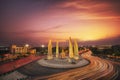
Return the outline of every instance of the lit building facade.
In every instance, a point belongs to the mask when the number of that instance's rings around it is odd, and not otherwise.
[[[26,44],[27,45],[22,46],[12,45],[11,48],[11,53],[15,54],[16,53],[24,53],[22,54],[27,53],[28,53],[28,52],[32,54],[35,54],[36,52],[36,50],[34,49],[30,49],[30,46]]]

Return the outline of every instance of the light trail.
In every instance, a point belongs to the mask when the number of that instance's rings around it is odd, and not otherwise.
[[[118,74],[118,73],[115,69],[114,65],[109,61],[104,59],[98,58],[100,57],[91,56],[92,52],[90,51],[87,52],[83,54],[82,53],[82,57],[83,57],[89,60],[90,62],[90,64],[84,67],[73,69],[65,72],[59,73],[52,75],[43,77],[39,77],[34,80],[38,80],[44,79],[51,80],[114,80]]]

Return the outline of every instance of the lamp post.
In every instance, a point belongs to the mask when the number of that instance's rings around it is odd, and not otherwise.
[[[24,53],[29,53],[29,46],[30,48],[29,44],[25,44],[25,49]]]
[[[44,49],[45,45],[41,44],[43,45],[41,45],[43,54],[44,54]]]
[[[44,48],[46,46],[42,44],[41,47]]]
[[[29,47],[29,44],[25,44],[25,47]]]

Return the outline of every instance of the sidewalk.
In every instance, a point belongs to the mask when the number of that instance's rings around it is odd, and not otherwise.
[[[30,56],[25,58],[24,58],[11,62],[1,65],[0,66],[0,74],[2,74],[13,70],[25,65],[29,63],[39,59],[43,57],[41,56]]]

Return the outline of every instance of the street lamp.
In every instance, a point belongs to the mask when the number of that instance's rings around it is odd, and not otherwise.
[[[44,49],[45,45],[41,44],[43,45],[41,45],[43,54],[44,54]]]
[[[30,49],[29,44],[25,44],[25,53],[28,53],[29,51],[29,47]]]
[[[25,47],[29,47],[29,44],[26,44]]]
[[[42,48],[46,47],[44,46],[46,45],[41,45]]]

